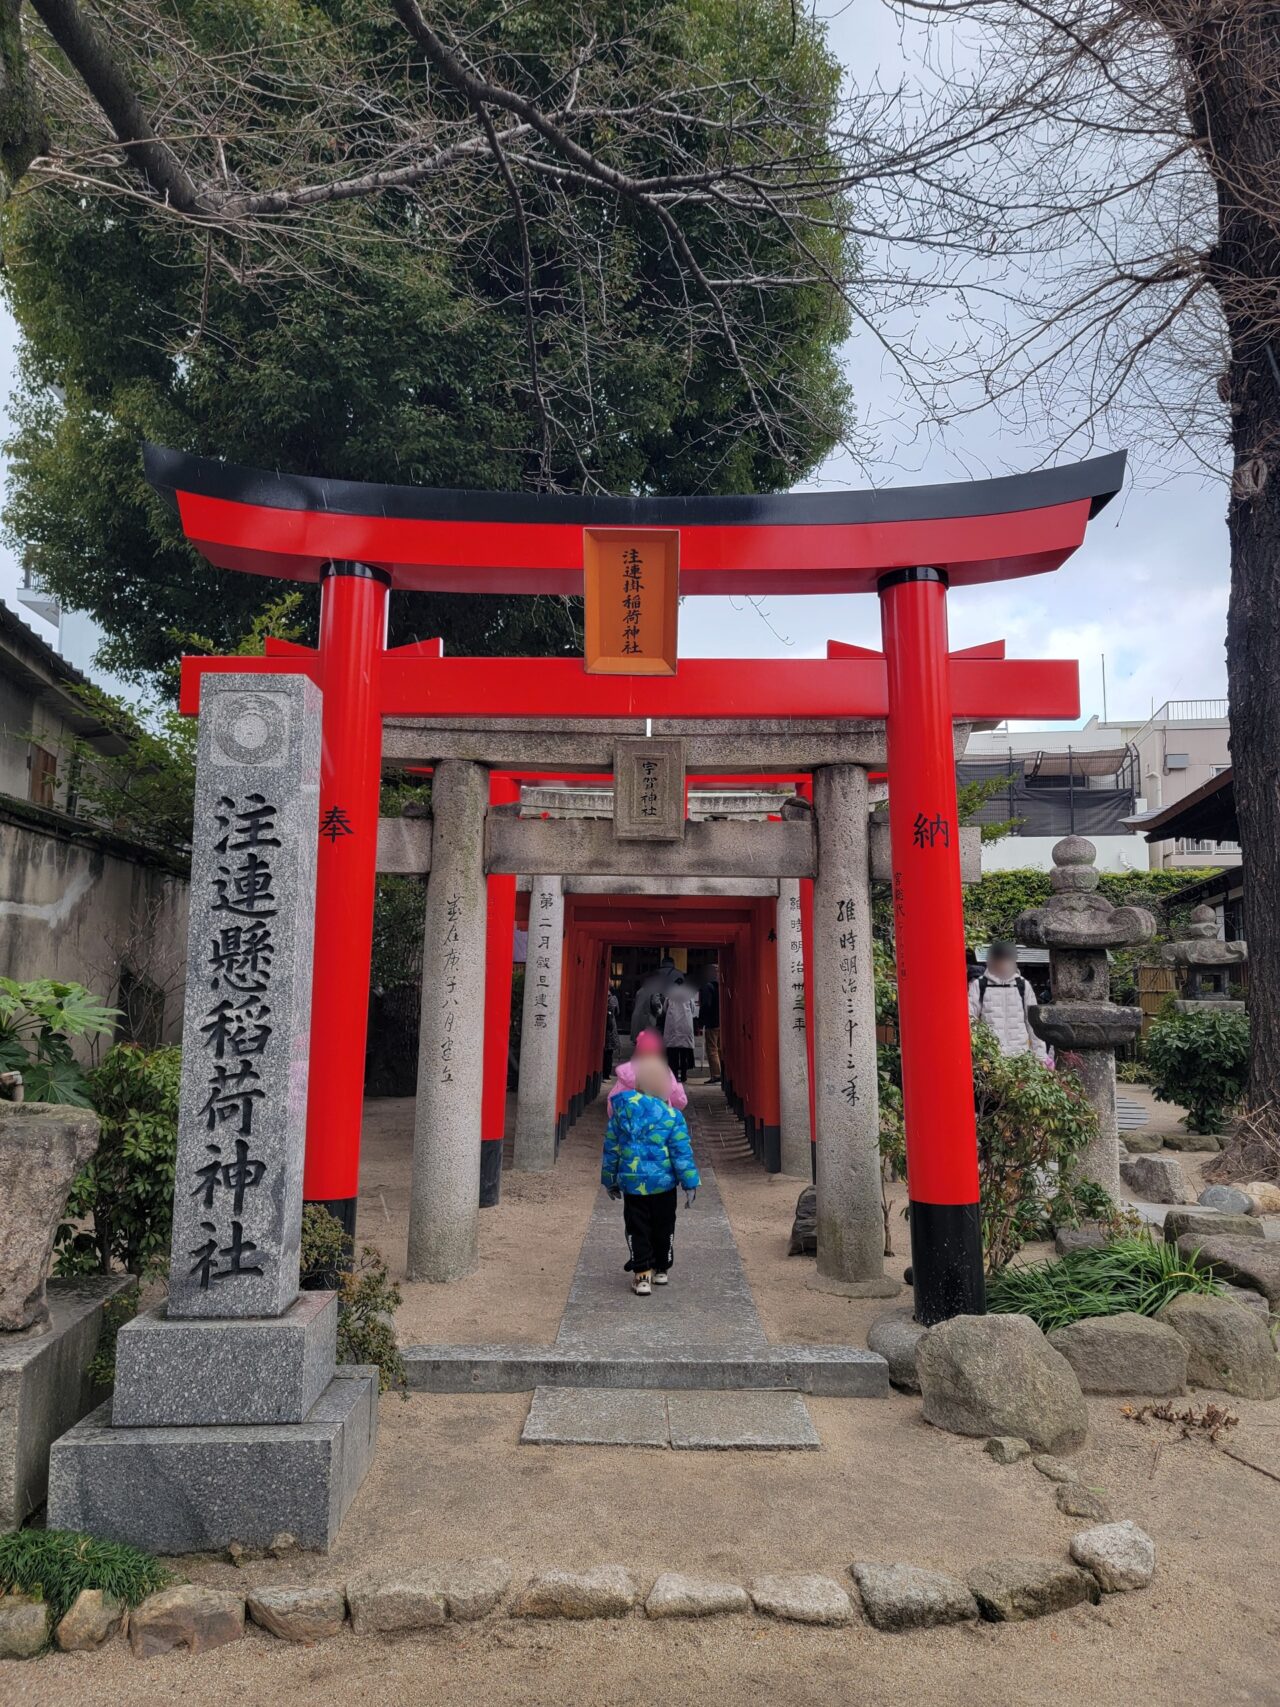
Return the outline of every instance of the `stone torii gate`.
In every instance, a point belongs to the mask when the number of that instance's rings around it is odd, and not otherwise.
[[[619,735],[680,737],[690,769],[812,772],[816,833],[813,957],[817,1002],[815,1069],[820,1094],[857,1103],[860,990],[871,968],[848,964],[843,912],[865,906],[865,882],[845,892],[831,874],[865,872],[866,769],[887,764],[916,1313],[924,1322],[984,1307],[964,960],[952,725],[1005,718],[1078,716],[1078,675],[1073,662],[1005,660],[1002,645],[951,654],[947,642],[947,589],[1054,570],[1082,543],[1088,520],[1120,489],[1123,455],[1028,475],[951,486],[752,498],[612,498],[436,491],[263,473],[148,446],[148,477],[175,505],[187,537],[217,567],[322,584],[319,649],[269,642],[267,657],[184,660],[183,709],[198,711],[201,677],[220,670],[307,674],[324,692],[306,1194],[354,1221],[381,760],[435,764],[436,830],[427,918],[446,935],[458,922],[448,909],[486,866],[509,919],[518,865],[494,849],[490,774],[520,767],[611,770]],[[827,660],[682,660],[673,675],[588,675],[578,660],[444,658],[435,640],[389,650],[384,643],[389,590],[579,594],[587,555],[620,530],[677,538],[681,594],[878,593],[884,652],[831,644]],[[467,912],[463,964],[482,965],[486,954],[484,895]],[[466,1258],[466,1232],[437,1228],[444,1269]],[[478,1186],[480,1131],[469,1129],[452,1140]],[[473,1039],[483,1031],[483,1001],[468,1000]],[[520,722],[521,751],[513,753],[501,726]],[[749,826],[784,833],[802,825]]]

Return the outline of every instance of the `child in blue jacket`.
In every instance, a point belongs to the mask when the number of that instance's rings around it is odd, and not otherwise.
[[[633,1293],[650,1296],[653,1284],[666,1285],[672,1263],[678,1188],[683,1185],[689,1207],[700,1183],[685,1118],[666,1101],[670,1077],[665,1063],[657,1056],[641,1058],[636,1065],[636,1090],[612,1099],[605,1137],[601,1178],[612,1199],[624,1199],[624,1225],[629,1246]]]

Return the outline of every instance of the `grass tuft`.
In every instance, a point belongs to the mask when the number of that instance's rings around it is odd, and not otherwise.
[[[172,1580],[171,1574],[152,1556],[126,1544],[111,1543],[72,1531],[26,1529],[0,1535],[0,1594],[15,1590],[42,1598],[50,1608],[51,1628],[63,1617],[83,1589],[101,1589],[131,1608]]]
[[[1180,1293],[1221,1294],[1222,1288],[1208,1272],[1194,1268],[1176,1246],[1142,1235],[1117,1239],[1103,1249],[1083,1249],[1042,1264],[1012,1264],[988,1278],[987,1301],[991,1312],[1026,1314],[1046,1332],[1082,1319],[1132,1312],[1151,1317]]]

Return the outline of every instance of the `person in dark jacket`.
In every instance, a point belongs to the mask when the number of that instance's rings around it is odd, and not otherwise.
[[[713,963],[709,968],[700,996],[699,1012],[703,1027],[708,1073],[707,1084],[720,1083],[722,1076],[720,1018],[720,990],[718,965]]]
[[[605,1033],[602,1072],[605,1078],[612,1076],[614,1063],[619,1047],[619,1027],[620,1005],[616,992],[610,987],[607,996]]]
[[[672,1263],[679,1186],[686,1190],[686,1207],[691,1206],[700,1182],[685,1119],[663,1097],[668,1086],[667,1069],[659,1056],[644,1056],[636,1065],[636,1090],[611,1100],[600,1177],[611,1198],[624,1200],[624,1226],[631,1255],[625,1267],[633,1273],[632,1291],[639,1296],[649,1296],[653,1285],[666,1285]]]

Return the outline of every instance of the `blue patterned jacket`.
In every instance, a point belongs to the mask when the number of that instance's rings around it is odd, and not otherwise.
[[[601,1179],[608,1189],[620,1188],[627,1195],[649,1196],[669,1191],[681,1184],[688,1191],[697,1190],[700,1181],[684,1116],[661,1100],[636,1092],[613,1100],[605,1135]]]

